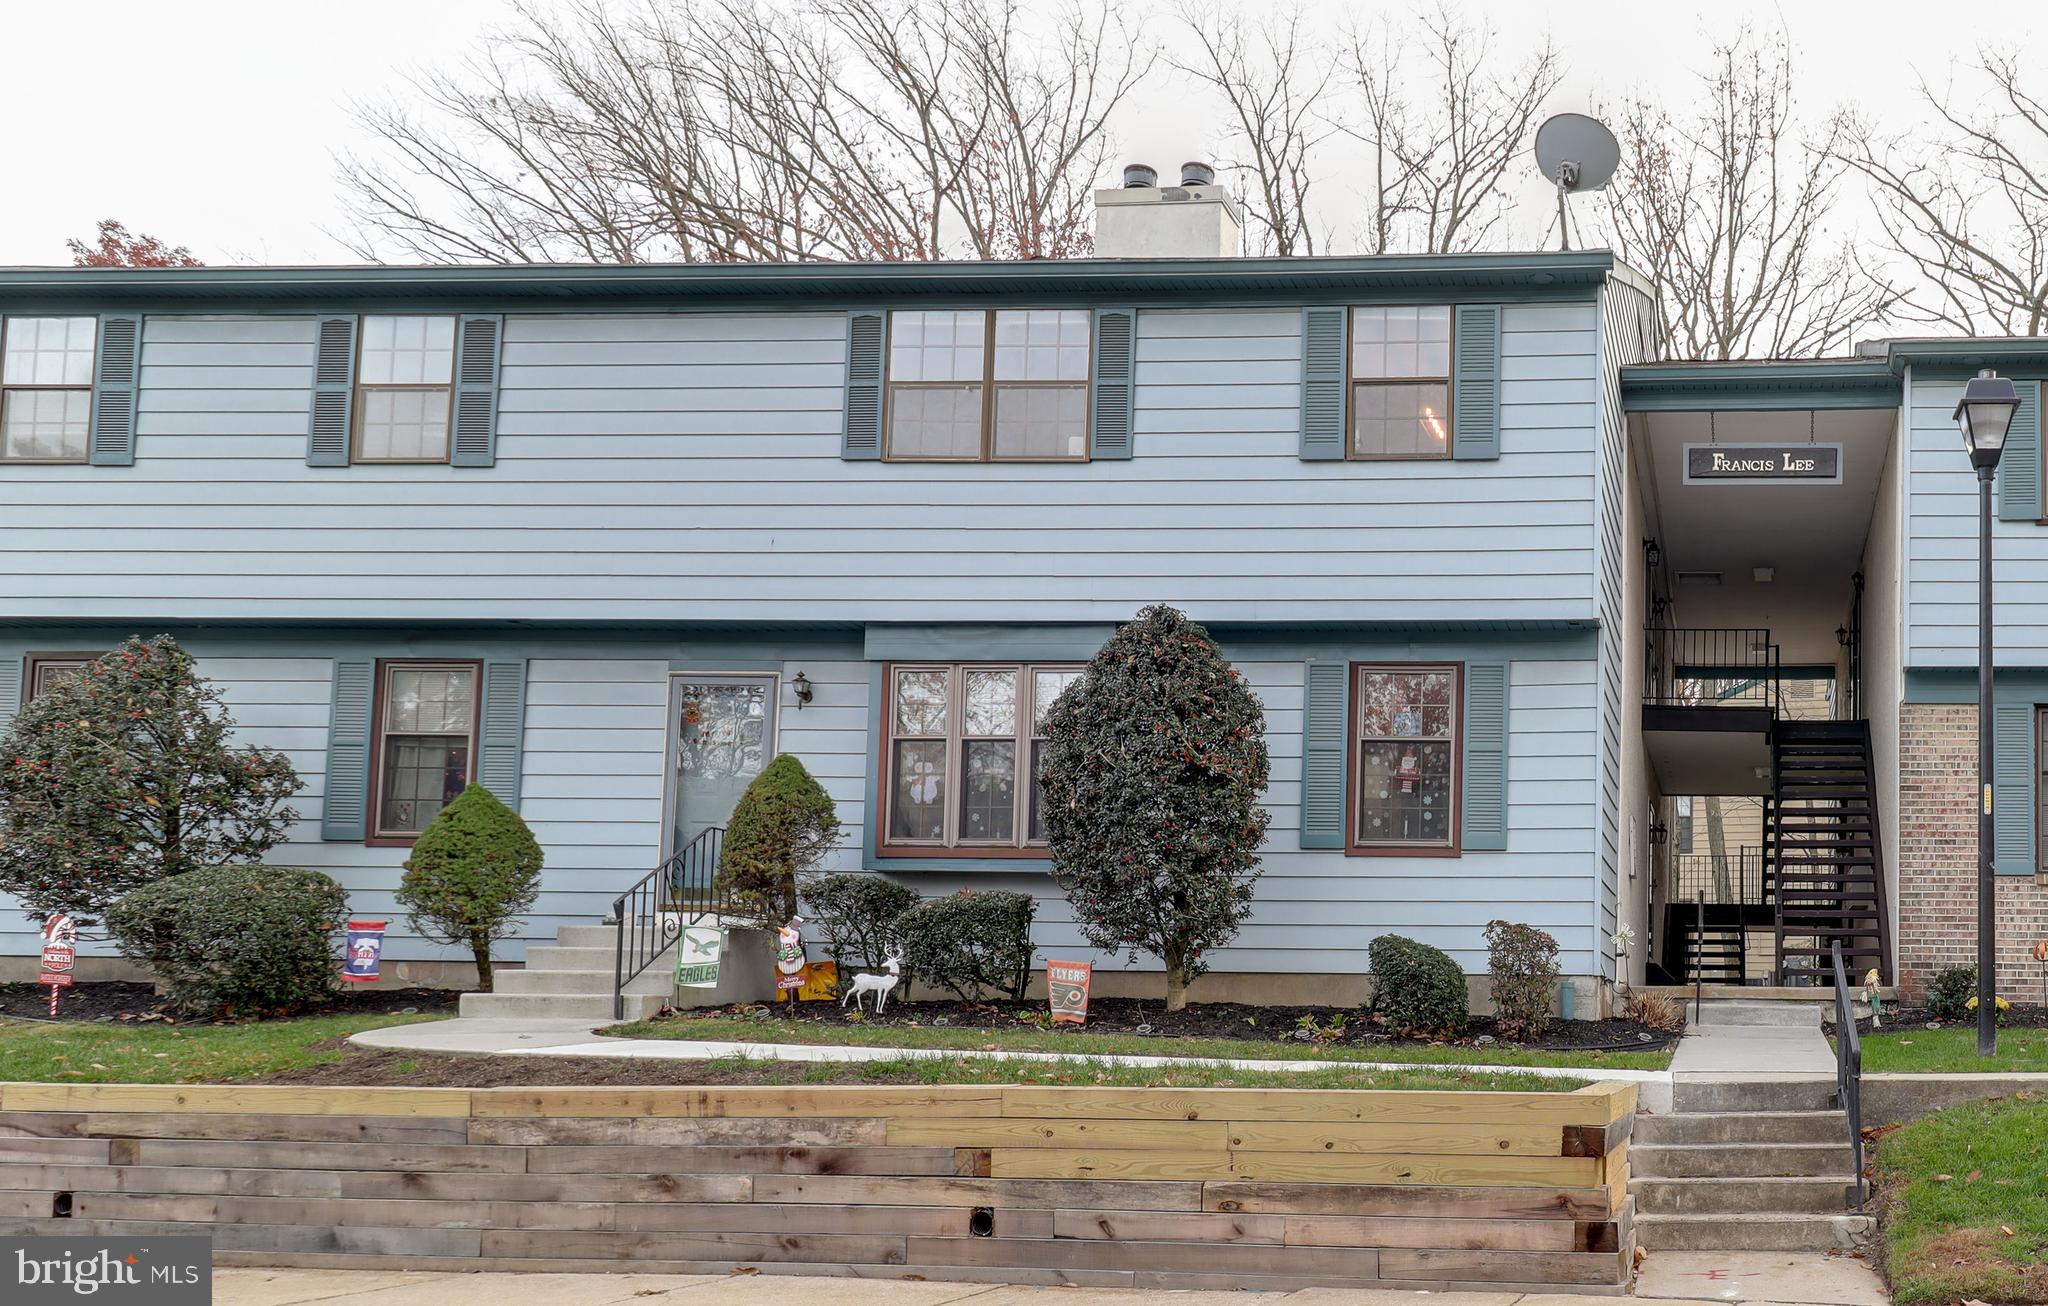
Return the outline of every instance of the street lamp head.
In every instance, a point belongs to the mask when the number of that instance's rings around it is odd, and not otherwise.
[[[1996,468],[2014,415],[2019,405],[2019,397],[2012,381],[1986,369],[1969,381],[1954,416],[1973,465],[1981,469]]]

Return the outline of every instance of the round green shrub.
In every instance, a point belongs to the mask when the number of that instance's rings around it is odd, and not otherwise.
[[[1466,979],[1457,962],[1441,950],[1402,936],[1388,934],[1374,939],[1368,949],[1373,986],[1372,1011],[1398,1032],[1445,1036],[1461,1035],[1470,1020]]]
[[[1927,1005],[1929,1014],[1936,1019],[1946,1021],[1966,1021],[1975,1019],[1975,1013],[1968,1005],[1977,995],[1977,969],[1973,966],[1961,966],[1947,969],[1939,973],[1928,988]]]
[[[312,870],[257,865],[200,868],[132,891],[110,906],[106,922],[124,955],[149,967],[181,1008],[213,1017],[285,1015],[321,1001],[331,993],[340,962],[335,937],[347,904],[345,892],[330,877]]]
[[[1485,936],[1489,946],[1491,985],[1496,1030],[1502,1037],[1521,1040],[1539,1039],[1548,1024],[1553,996],[1560,980],[1559,947],[1553,935],[1532,926],[1495,920],[1486,927]]]
[[[749,785],[734,808],[723,838],[715,884],[720,898],[734,908],[734,915],[768,925],[780,925],[798,913],[797,877],[812,870],[830,854],[838,840],[840,827],[835,804],[794,753],[775,757]]]
[[[891,948],[901,944],[900,918],[920,902],[916,890],[871,873],[845,873],[807,877],[800,886],[804,918],[824,936],[827,952],[836,965],[843,984],[856,968],[879,971]]]
[[[396,897],[416,931],[434,942],[470,948],[478,970],[480,991],[493,992],[492,944],[511,935],[538,897],[543,851],[525,822],[485,787],[474,782],[437,814],[414,844]]]
[[[952,992],[963,1001],[978,1002],[998,996],[1021,1000],[1031,977],[1033,958],[1032,927],[1036,905],[1030,895],[1004,891],[962,891],[958,894],[925,900],[898,918],[906,972],[919,982]]]

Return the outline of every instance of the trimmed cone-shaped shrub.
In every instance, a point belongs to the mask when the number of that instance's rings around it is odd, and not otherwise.
[[[1372,1010],[1397,1032],[1444,1036],[1461,1035],[1469,1021],[1469,1001],[1465,977],[1457,962],[1442,950],[1402,936],[1388,934],[1374,939],[1367,950],[1373,983]]]
[[[339,963],[335,934],[347,906],[345,893],[332,879],[316,871],[272,866],[248,865],[199,869],[134,890],[110,907],[106,922],[124,955],[149,967],[178,1006],[209,1017],[283,1016],[321,1001],[331,993]]]
[[[1036,904],[1028,894],[996,890],[962,892],[921,902],[899,918],[906,974],[916,982],[950,991],[965,1002],[981,1002],[996,997],[1022,999],[1033,969],[1032,927]]]
[[[775,757],[751,782],[736,805],[726,827],[716,877],[719,896],[734,908],[735,914],[768,925],[783,924],[798,913],[797,876],[813,871],[829,854],[838,841],[840,827],[835,804],[794,753]]]
[[[1553,935],[1532,926],[1495,919],[1484,929],[1489,948],[1491,991],[1497,1032],[1503,1037],[1525,1041],[1541,1037],[1549,1019],[1552,1001],[1560,980],[1559,947]]]
[[[1085,939],[1104,951],[1148,952],[1165,963],[1168,1010],[1184,1008],[1188,983],[1207,969],[1206,954],[1233,939],[1250,911],[1268,813],[1259,805],[1269,768],[1262,705],[1203,628],[1172,607],[1155,604],[1118,629],[1046,714],[1038,776],[1054,879],[1067,895]]]
[[[494,991],[492,951],[494,942],[511,935],[537,898],[544,853],[525,821],[482,785],[473,783],[440,811],[414,844],[397,896],[415,930],[431,941],[470,948],[476,964],[481,992]]]
[[[218,690],[197,675],[191,657],[168,635],[146,640],[135,638],[76,672],[59,677],[19,711],[0,740],[0,891],[14,895],[34,920],[62,911],[83,927],[99,924],[110,905],[139,887],[203,868],[254,862],[283,839],[295,814],[286,804],[300,781],[283,753],[233,744],[233,724]]]
[[[891,948],[903,946],[899,920],[920,901],[916,890],[872,873],[858,872],[807,877],[799,886],[804,918],[823,936],[829,956],[835,962],[842,986],[858,968],[879,972]]]

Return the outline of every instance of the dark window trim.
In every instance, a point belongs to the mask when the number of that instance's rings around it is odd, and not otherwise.
[[[2048,704],[2035,704],[2034,709],[2033,763],[2031,770],[2035,823],[2035,875],[2048,875],[2048,845],[2044,845],[2044,832],[2048,832],[2048,812],[2044,812],[2044,803],[2048,803],[2048,783],[2044,783],[2043,768],[2044,760],[2048,760]]]
[[[79,456],[72,458],[11,458],[4,455],[4,446],[0,446],[0,464],[15,466],[69,466],[88,465],[91,460],[92,430],[92,396],[96,387],[99,363],[99,315],[70,312],[24,312],[0,315],[0,410],[4,410],[6,395],[11,392],[76,391],[88,395],[88,423],[85,447]],[[7,385],[4,379],[5,338],[13,321],[19,318],[78,318],[94,322],[93,380],[83,385]]]
[[[1449,302],[1418,302],[1396,304],[1353,304],[1345,306],[1345,429],[1342,434],[1346,461],[1369,462],[1433,462],[1453,460],[1457,322],[1457,304]],[[1449,331],[1446,344],[1446,374],[1441,378],[1433,376],[1392,377],[1358,377],[1356,371],[1354,322],[1357,309],[1408,308],[1444,308],[1448,315]],[[1444,451],[1440,454],[1359,454],[1355,447],[1356,395],[1360,387],[1389,387],[1398,385],[1431,384],[1439,381],[1443,384],[1445,393],[1444,424],[1445,430]]]
[[[24,707],[33,700],[36,675],[39,665],[55,662],[93,662],[106,655],[111,650],[102,649],[95,651],[89,650],[67,651],[32,651],[23,655],[19,702]]]
[[[351,464],[378,466],[449,466],[453,459],[457,380],[461,347],[462,315],[454,313],[426,312],[364,313],[357,315],[350,418],[349,455]],[[447,318],[453,325],[448,382],[444,384],[418,383],[392,384],[365,383],[362,379],[362,357],[367,335],[366,324],[371,317],[390,318]],[[438,458],[368,458],[361,453],[361,435],[366,412],[365,394],[372,392],[418,391],[423,392],[445,392],[448,397],[444,434],[444,454]]]
[[[1008,305],[1001,308],[944,308],[891,310],[885,315],[882,346],[884,378],[880,436],[882,461],[912,464],[1086,464],[1093,459],[1093,388],[1096,320],[1094,308],[1053,307]],[[1082,311],[1088,319],[1087,374],[1081,381],[997,381],[994,376],[997,313]],[[979,382],[896,381],[890,377],[888,365],[898,314],[914,312],[961,312],[978,311],[984,314],[983,373]],[[1076,457],[1033,457],[999,456],[994,452],[996,388],[1072,388],[1078,384],[1083,393],[1084,452]],[[978,385],[982,392],[980,450],[972,457],[900,456],[891,452],[891,420],[894,396],[899,388],[907,390],[961,388]]]
[[[1461,857],[1465,705],[1465,663],[1461,661],[1394,661],[1370,659],[1349,662],[1346,758],[1346,855],[1358,857]],[[1361,843],[1358,833],[1362,794],[1358,793],[1363,697],[1359,692],[1360,675],[1367,669],[1398,671],[1449,670],[1453,673],[1453,718],[1451,732],[1451,804],[1448,820],[1449,844]]]
[[[1024,674],[1033,670],[1082,670],[1086,661],[1051,659],[975,659],[958,661],[905,659],[882,663],[880,711],[873,750],[876,765],[874,847],[876,858],[1027,859],[1043,861],[1049,853],[1046,842],[1029,840],[1029,745],[1035,737],[1035,721],[1021,700],[1030,693]],[[890,843],[888,806],[892,784],[892,745],[894,741],[893,692],[895,671],[941,668],[957,673],[976,668],[1015,668],[1019,675],[1020,692],[1019,713],[1020,776],[1025,780],[1018,795],[1019,829],[1026,841],[1020,845],[956,842]],[[948,781],[959,781],[960,762],[951,749],[955,740],[950,721],[956,691],[965,678],[956,674],[948,695]],[[948,794],[947,818],[950,823],[960,794],[956,786]]]
[[[364,844],[371,847],[412,847],[419,834],[379,834],[379,810],[381,806],[381,766],[386,732],[384,722],[385,692],[388,669],[407,667],[467,667],[473,669],[469,769],[464,783],[475,783],[479,758],[483,664],[482,659],[419,657],[376,659],[373,665],[373,690],[371,708],[370,750]]]

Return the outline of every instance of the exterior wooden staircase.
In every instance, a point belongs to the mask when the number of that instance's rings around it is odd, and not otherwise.
[[[1777,985],[1823,985],[1827,980],[1830,945],[1840,940],[1845,964],[1857,978],[1874,967],[1887,981],[1893,974],[1869,721],[1805,721],[1782,719],[1776,723],[1773,740],[1775,788],[1765,829],[1764,870],[1766,900],[1773,905]]]

